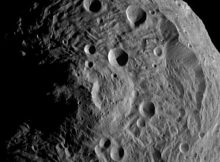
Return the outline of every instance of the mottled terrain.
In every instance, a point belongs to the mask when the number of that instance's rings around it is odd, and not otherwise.
[[[212,43],[202,21],[185,2],[173,0],[55,0],[46,3],[35,2],[25,15],[21,15],[16,22],[15,29],[5,37],[12,46],[17,51],[16,56],[9,53],[9,57],[17,61],[18,68],[14,70],[17,74],[15,80],[18,91],[9,95],[17,95],[21,104],[17,108],[11,130],[4,142],[4,161],[9,162],[107,162],[115,161],[130,162],[220,162],[220,78],[219,65],[220,57],[218,52]]]

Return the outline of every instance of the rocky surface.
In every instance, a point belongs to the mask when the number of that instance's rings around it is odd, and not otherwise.
[[[101,161],[148,162],[216,162],[220,159],[220,111],[219,106],[220,96],[219,53],[214,46],[202,21],[185,2],[174,0],[73,0],[49,0],[45,2],[28,2],[33,5],[19,17],[11,30],[4,35],[4,44],[7,49],[7,59],[12,66],[5,76],[9,80],[10,87],[5,94],[7,104],[4,108],[3,116],[11,116],[4,123],[5,132],[2,145],[4,156],[2,161],[11,162],[31,161],[36,162],[97,162]]]

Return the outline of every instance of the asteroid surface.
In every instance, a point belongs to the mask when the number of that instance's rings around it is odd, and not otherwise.
[[[28,3],[27,10],[17,17],[12,30],[4,34],[7,50],[7,56],[12,61],[7,65],[15,64],[6,77],[10,77],[10,86],[12,91],[5,94],[8,103],[2,116],[10,116],[4,124],[6,129],[2,144],[3,162],[162,162],[220,162],[220,57],[219,53],[213,44],[202,20],[197,16],[186,2],[179,0],[48,0]]]

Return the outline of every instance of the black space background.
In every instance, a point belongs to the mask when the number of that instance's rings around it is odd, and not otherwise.
[[[43,81],[39,78],[35,77],[35,70],[31,67],[30,63],[23,63],[22,58],[19,56],[15,46],[16,40],[6,41],[2,38],[7,37],[6,33],[14,30],[15,23],[18,15],[25,14],[27,10],[33,2],[32,0],[3,0],[0,4],[0,37],[1,41],[0,46],[0,60],[1,70],[0,79],[2,83],[0,89],[1,89],[0,122],[0,135],[2,136],[0,139],[3,141],[12,135],[15,131],[17,127],[23,120],[28,119],[30,114],[36,119],[39,118],[39,122],[50,122],[51,117],[58,118],[61,110],[55,110],[55,108],[47,107],[47,104],[38,103],[39,92],[35,92],[40,90],[42,84],[37,84]],[[186,2],[190,5],[194,12],[201,18],[205,25],[215,46],[219,49],[220,47],[219,42],[220,38],[219,7],[217,0],[213,1],[193,0],[187,0]],[[44,3],[48,0],[42,0]]]

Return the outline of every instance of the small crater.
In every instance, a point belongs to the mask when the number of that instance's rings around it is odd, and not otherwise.
[[[128,54],[123,50],[119,48],[114,48],[116,49],[111,49],[109,52],[108,57],[109,63],[114,66],[125,66],[128,62]]]
[[[121,146],[117,147],[117,146],[113,147],[112,148],[110,154],[111,159],[115,161],[119,161],[123,159],[125,152],[123,147]]]
[[[111,141],[108,139],[107,139],[104,144],[105,149],[106,148],[109,148],[111,144]]]
[[[180,151],[180,152],[185,153],[187,153],[188,152],[190,148],[188,143],[181,143],[179,147]]]
[[[161,47],[157,47],[155,48],[154,48],[153,52],[155,56],[160,57],[162,56],[163,52],[163,51]]]
[[[119,54],[116,59],[118,64],[121,66],[125,66],[127,64],[128,60],[128,54],[124,52],[123,52]]]
[[[154,16],[160,12],[158,8],[157,9],[153,9],[149,10],[149,13],[153,16]]]
[[[156,110],[155,106],[153,102],[147,102],[149,103],[145,103],[140,106],[140,112],[143,116],[150,117],[150,118],[154,116],[156,112]]]
[[[118,153],[119,151],[119,157],[122,159],[124,156],[124,151],[123,147],[119,147]]]
[[[101,10],[102,6],[101,2],[98,0],[92,0],[90,6],[89,5],[89,10],[95,13],[99,12]]]
[[[147,19],[147,15],[145,11],[141,8],[137,6],[131,5],[126,9],[126,15],[128,20],[133,26],[137,27],[145,23],[146,19]]]
[[[99,143],[100,148],[107,149],[111,146],[111,140],[108,138],[102,138]]]
[[[201,139],[207,134],[204,132],[200,132],[199,134],[199,138]]]
[[[84,7],[88,12],[97,13],[101,10],[102,6],[102,4],[100,0],[84,0]]]
[[[94,66],[93,62],[91,61],[86,61],[85,63],[86,67],[91,68]]]
[[[94,45],[86,45],[84,48],[85,53],[89,55],[92,55],[96,53],[96,49]]]
[[[154,149],[152,154],[153,158],[154,161],[157,162],[165,162],[162,158],[161,153],[158,149]]]
[[[156,69],[158,66],[156,63],[153,63],[152,66],[152,68]]]
[[[156,14],[155,10],[151,10],[148,12],[152,15],[155,15]]]
[[[119,76],[115,73],[113,73],[112,76],[113,79],[117,79],[118,77]]]

